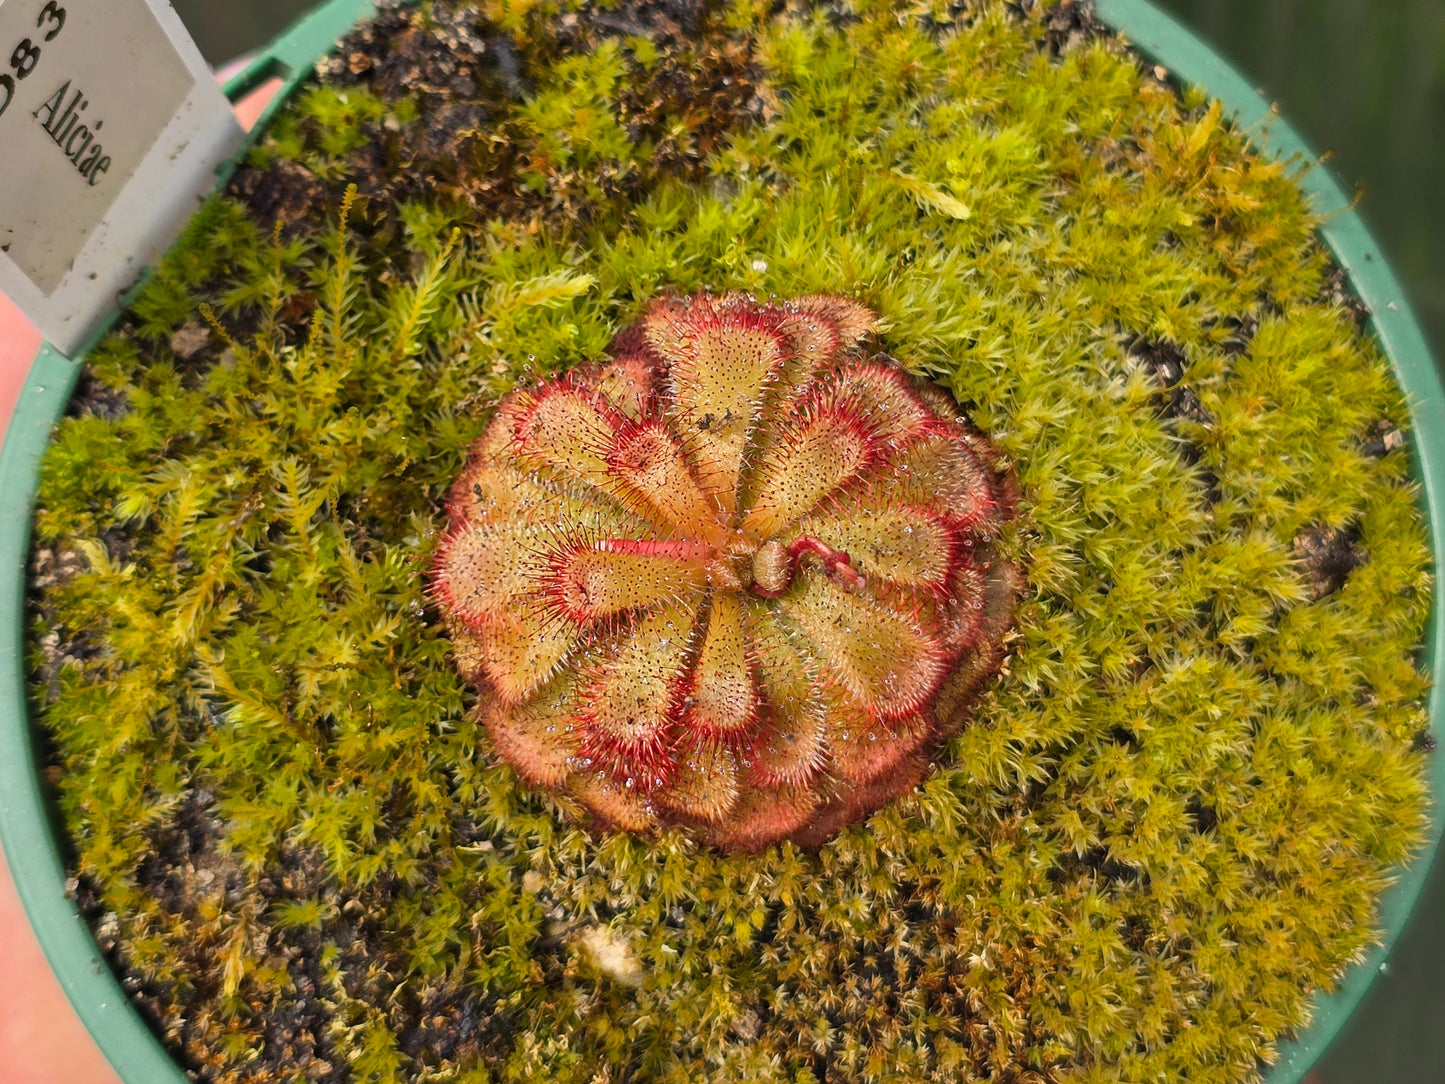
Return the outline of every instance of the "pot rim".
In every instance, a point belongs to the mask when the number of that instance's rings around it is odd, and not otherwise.
[[[0,840],[29,921],[60,984],[104,1055],[124,1080],[149,1084],[189,1084],[183,1073],[125,996],[68,893],[59,826],[53,826],[51,797],[35,771],[25,668],[25,591],[32,505],[43,455],[88,354],[104,328],[72,360],[45,343],[32,367],[0,450],[0,507],[0,746]],[[1445,568],[1445,390],[1402,288],[1351,202],[1297,133],[1245,79],[1183,25],[1145,0],[1094,0],[1095,15],[1141,54],[1163,66],[1177,83],[1198,86],[1218,100],[1260,151],[1303,168],[1297,180],[1322,222],[1319,233],[1370,313],[1370,326],[1410,403],[1413,461],[1436,569]],[[1427,774],[1434,809],[1425,846],[1379,900],[1379,942],[1345,973],[1336,991],[1313,995],[1311,1023],[1295,1038],[1278,1042],[1278,1058],[1265,1074],[1266,1084],[1298,1084],[1344,1027],[1376,978],[1413,910],[1438,851],[1445,822],[1445,755],[1430,758]],[[275,40],[224,89],[233,101],[273,77],[284,84],[251,132],[253,140],[339,38],[374,9],[372,0],[328,0]],[[1431,675],[1445,672],[1445,609],[1436,591],[1419,662]],[[1445,743],[1445,682],[1436,682],[1427,697],[1431,734]],[[235,166],[235,159],[222,171],[221,184]]]

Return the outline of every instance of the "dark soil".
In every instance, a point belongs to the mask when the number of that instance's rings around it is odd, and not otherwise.
[[[1370,309],[1351,288],[1344,270],[1336,265],[1331,265],[1327,272],[1325,286],[1322,294],[1325,299],[1346,311],[1357,326],[1362,328],[1371,315]]]
[[[1375,458],[1380,458],[1405,446],[1408,440],[1404,432],[1387,419],[1379,419],[1369,428],[1363,438],[1363,445],[1365,453]]]
[[[1095,16],[1092,4],[1084,0],[1061,0],[1048,15],[1044,23],[1045,31],[1043,43],[1051,55],[1059,56],[1094,38],[1109,34],[1109,28]],[[1038,0],[1020,0],[1018,7],[1025,13],[1036,11],[1043,6]]]
[[[588,186],[600,183],[603,205],[630,206],[664,175],[696,179],[729,133],[772,115],[768,95],[747,40],[728,34],[717,19],[718,4],[692,0],[643,0],[563,15],[546,35],[522,44],[488,24],[477,9],[436,6],[423,17],[414,7],[387,0],[374,21],[350,33],[317,71],[322,85],[367,88],[388,102],[410,97],[418,105],[419,121],[394,130],[369,122],[364,144],[352,153],[344,179],[325,183],[296,161],[278,161],[264,168],[241,168],[228,191],[246,202],[262,221],[279,220],[288,231],[318,228],[333,217],[347,182],[358,185],[364,221],[383,230],[396,203],[422,198],[446,200],[473,217],[545,222],[557,228],[605,212]],[[607,39],[648,38],[658,45],[662,58],[648,70],[638,66],[619,104],[618,119],[634,143],[654,145],[649,170],[585,178],[560,170],[538,188],[533,163],[524,159],[525,143],[500,115],[499,104],[523,100],[534,81],[529,74],[568,56],[592,53]]]
[[[276,912],[285,904],[319,899],[325,917],[319,923],[294,927],[258,921],[250,950],[289,972],[291,996],[260,1013],[263,1041],[247,1072],[247,1081],[304,1081],[326,1084],[354,1079],[350,1067],[334,1053],[328,1030],[335,1026],[338,998],[387,1005],[402,1050],[422,1072],[446,1061],[479,1062],[506,1045],[510,1031],[505,1011],[462,988],[414,983],[395,988],[406,966],[388,947],[384,926],[395,892],[385,880],[351,896],[337,890],[319,854],[283,846],[278,866],[256,880],[216,846],[223,830],[212,810],[215,795],[194,790],[177,808],[171,820],[152,831],[153,851],[137,871],[136,882],[172,917],[201,931],[211,925],[203,913],[217,905],[242,916]],[[223,1034],[219,1021],[187,1007],[221,999],[215,946],[198,937],[191,958],[175,961],[184,983],[166,987],[137,980],[118,953],[119,916],[103,911],[97,887],[82,879],[72,886],[77,904],[90,922],[100,948],[115,967],[144,1018],[191,1073],[201,1079],[218,1079],[230,1060],[209,1054]],[[346,946],[338,956],[326,957],[326,946]]]
[[[1358,546],[1359,536],[1357,529],[1332,528],[1320,525],[1306,528],[1294,539],[1294,553],[1303,568],[1313,598],[1318,599],[1340,590],[1350,574],[1367,560],[1367,554]]]
[[[1185,380],[1187,364],[1183,351],[1177,344],[1167,341],[1153,341],[1135,338],[1127,346],[1130,357],[1143,367],[1160,387],[1159,408],[1163,417],[1183,419],[1207,426],[1215,420],[1202,403],[1197,392]]]

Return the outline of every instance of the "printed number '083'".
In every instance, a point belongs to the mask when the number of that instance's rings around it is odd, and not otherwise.
[[[14,71],[13,75],[9,72],[0,73],[0,115],[4,114],[14,97],[17,79],[24,79],[33,71],[40,58],[41,48],[26,37],[15,46],[10,56],[9,65]],[[49,0],[41,11],[36,22],[37,30],[49,27],[43,40],[49,43],[62,31],[66,18],[66,10],[53,0]]]

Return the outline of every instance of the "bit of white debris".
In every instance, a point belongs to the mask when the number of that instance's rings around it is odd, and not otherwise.
[[[751,261],[751,267],[754,272],[763,273],[769,269],[769,265],[765,259],[757,258]]]
[[[169,344],[173,353],[182,361],[189,361],[209,345],[211,333],[209,328],[197,322],[188,322],[172,334]]]
[[[522,888],[525,893],[534,895],[539,893],[545,885],[545,879],[541,873],[535,870],[527,870],[522,876]]]
[[[756,1040],[761,1030],[761,1018],[755,1010],[750,1010],[738,1019],[734,1026],[734,1030],[738,1037],[745,1042],[752,1042]]]
[[[604,927],[588,926],[573,935],[574,946],[581,951],[598,970],[615,981],[633,987],[640,986],[644,977],[644,973],[626,938]]]
[[[104,913],[96,928],[96,940],[112,943],[119,938],[121,930],[118,915],[114,912],[109,912]]]

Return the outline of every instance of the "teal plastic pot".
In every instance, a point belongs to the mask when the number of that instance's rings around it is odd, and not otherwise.
[[[0,452],[0,667],[0,839],[32,925],[54,971],[86,1026],[120,1075],[131,1084],[183,1084],[187,1080],[137,1014],[115,980],[65,889],[66,874],[45,791],[36,769],[34,736],[26,694],[24,608],[30,513],[40,460],[81,368],[81,358],[68,359],[46,345],[36,361]],[[1323,169],[1313,168],[1300,181],[1326,223],[1322,235],[1372,314],[1372,326],[1412,406],[1416,468],[1438,570],[1445,538],[1445,395],[1421,334],[1398,283],[1348,200]],[[1183,83],[1198,85],[1221,102],[1262,149],[1283,159],[1315,160],[1303,143],[1242,78],[1185,29],[1143,0],[1095,0],[1097,14]],[[1440,839],[1442,798],[1445,794],[1445,756],[1436,755],[1428,768],[1435,814],[1427,847],[1381,900],[1382,944],[1347,973],[1336,992],[1316,999],[1311,1027],[1279,1048],[1280,1058],[1267,1074],[1269,1084],[1293,1084],[1301,1079],[1348,1020],[1384,964],[1418,897]],[[370,0],[330,0],[276,41],[225,90],[235,99],[273,77],[285,84],[270,110],[274,111],[343,33],[370,11]],[[1445,674],[1445,616],[1437,596],[1422,662],[1432,674]],[[1429,704],[1432,733],[1445,742],[1445,684],[1433,687]]]

